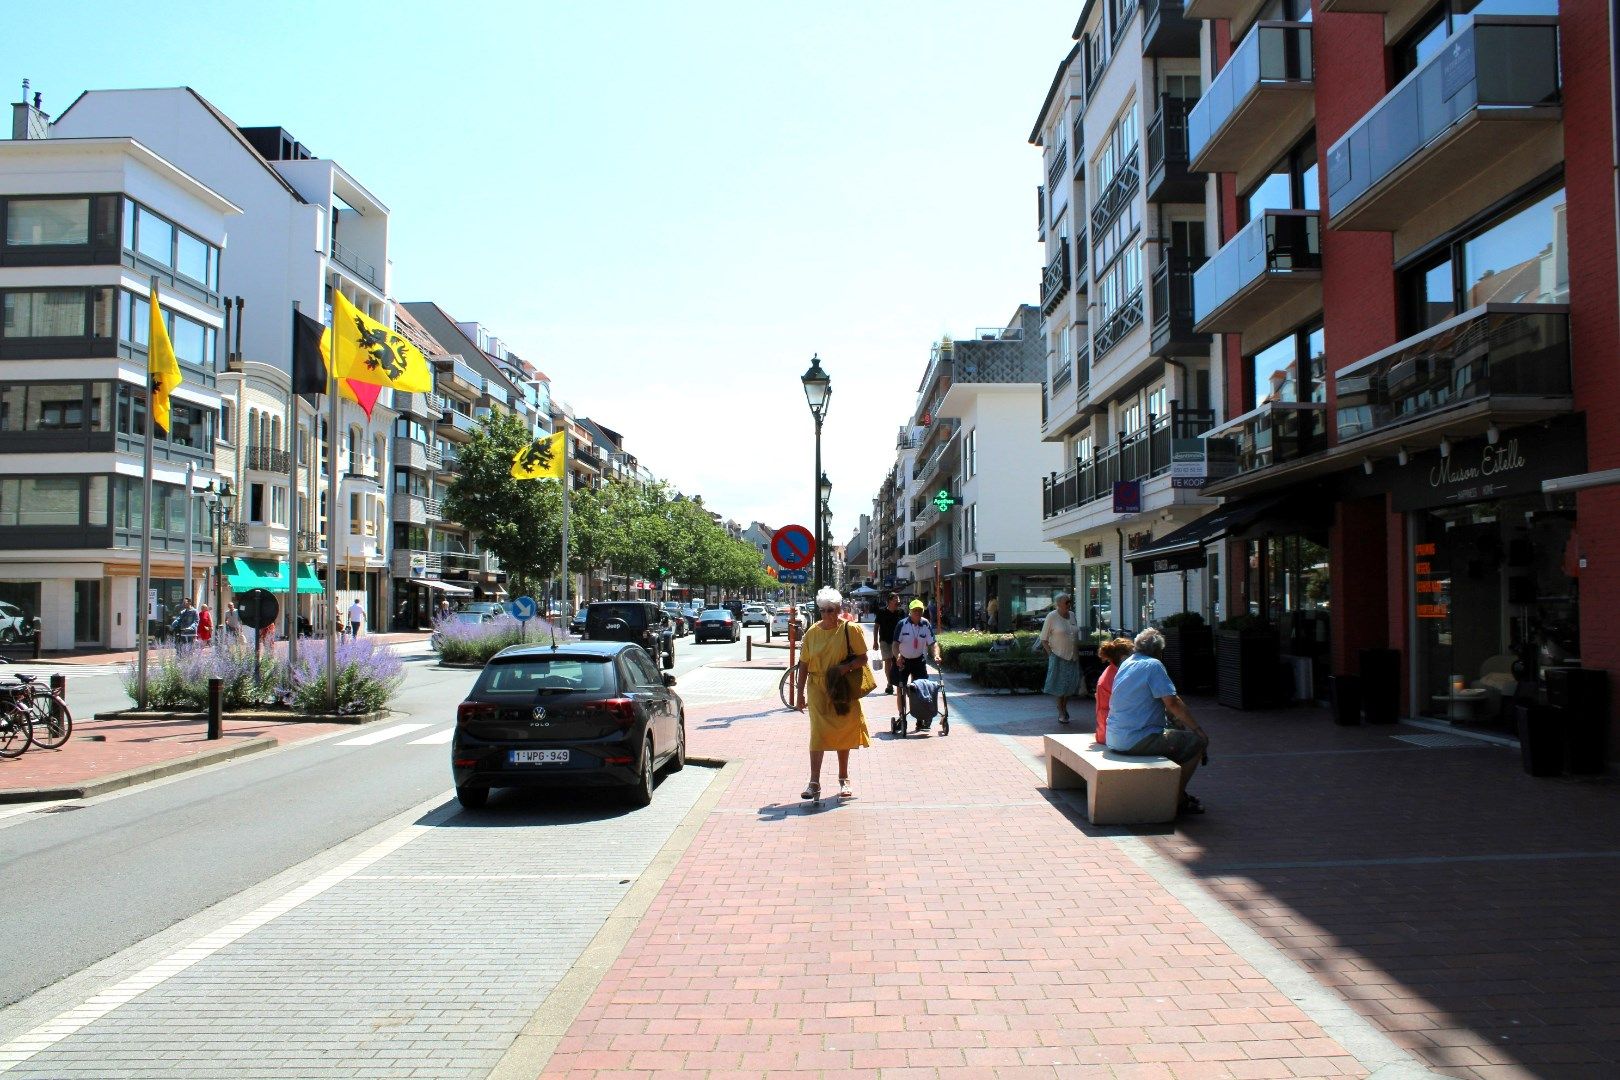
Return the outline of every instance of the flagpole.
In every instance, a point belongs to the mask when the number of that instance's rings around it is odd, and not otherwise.
[[[299,418],[296,370],[296,358],[297,314],[301,305],[295,298],[293,302],[294,320],[294,357],[289,366],[289,389],[285,427],[288,443],[289,493],[288,522],[289,552],[288,629],[286,635],[288,655],[287,675],[289,687],[297,671],[298,632],[299,560],[298,549],[299,529],[298,496],[299,492],[298,447],[298,424]]]
[[[565,426],[563,433],[562,478],[561,559],[561,607],[562,613],[560,618],[571,619],[569,604],[569,574],[568,563],[569,541],[570,481],[568,464],[569,460],[569,436]]]
[[[143,453],[143,503],[140,578],[136,607],[138,612],[137,709],[145,710],[148,704],[149,627],[150,620],[149,597],[151,586],[151,529],[153,500],[154,430],[155,426],[153,380],[150,350],[153,342],[151,324],[153,313],[149,300],[147,406]],[[154,274],[150,281],[152,295],[156,294],[159,279]]]
[[[336,672],[337,638],[340,624],[336,589],[338,532],[337,528],[340,487],[338,480],[337,435],[339,424],[339,394],[336,373],[338,342],[334,298],[334,311],[331,344],[331,358],[328,365],[329,413],[327,436],[328,484],[328,517],[327,632],[326,696],[329,709],[336,712]]]

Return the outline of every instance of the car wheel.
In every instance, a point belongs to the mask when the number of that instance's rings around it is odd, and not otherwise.
[[[653,764],[653,745],[650,736],[644,746],[639,774],[636,782],[628,793],[629,800],[633,806],[642,807],[649,806],[653,798],[654,783]]]
[[[491,790],[487,787],[457,786],[456,791],[457,800],[464,809],[480,809],[486,805]]]
[[[678,727],[677,746],[674,754],[667,765],[667,772],[672,773],[680,772],[686,765],[686,740],[684,722],[684,714],[678,718]]]

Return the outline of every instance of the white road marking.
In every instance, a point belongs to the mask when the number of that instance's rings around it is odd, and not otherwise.
[[[412,740],[410,745],[440,745],[449,743],[453,737],[454,731],[452,727]]]
[[[392,739],[431,726],[427,723],[406,723],[392,726],[353,738],[341,741],[338,745],[346,746],[361,745],[372,745]]]
[[[374,864],[433,827],[417,824],[408,826],[334,869],[268,902],[256,910],[196,940],[18,1038],[0,1046],[0,1073],[7,1072],[99,1019],[248,934]]]

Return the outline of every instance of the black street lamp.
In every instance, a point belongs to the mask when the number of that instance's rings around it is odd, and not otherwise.
[[[208,503],[215,534],[216,562],[214,581],[215,604],[214,609],[214,619],[217,626],[223,626],[222,583],[223,550],[225,539],[225,531],[236,496],[227,478],[217,488],[211,479],[203,490],[205,499]]]
[[[818,355],[813,355],[811,367],[800,377],[815,426],[815,472],[817,487],[817,496],[813,534],[816,538],[818,556],[813,560],[814,572],[813,591],[819,591],[823,584],[822,561],[820,550],[823,516],[823,485],[830,489],[821,467],[821,440],[822,428],[830,400],[830,378],[820,365]]]
[[[818,524],[817,549],[817,561],[820,577],[825,580],[834,576],[830,573],[831,567],[826,534],[830,532],[830,500],[832,485],[825,473],[820,473],[818,485],[820,517]]]

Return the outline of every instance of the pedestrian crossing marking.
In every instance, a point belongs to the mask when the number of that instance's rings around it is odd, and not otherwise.
[[[454,728],[452,727],[412,740],[410,745],[442,745],[450,742],[454,733]]]
[[[368,733],[357,737],[341,741],[338,745],[349,746],[361,746],[377,744],[431,726],[427,723],[405,723]]]

